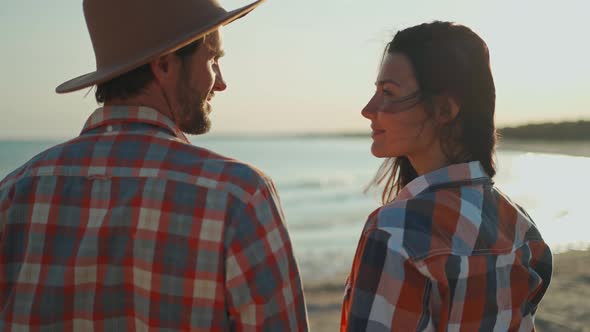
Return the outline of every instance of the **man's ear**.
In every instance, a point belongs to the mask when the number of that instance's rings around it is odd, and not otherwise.
[[[443,95],[436,98],[437,108],[436,118],[438,123],[442,125],[446,124],[454,120],[457,116],[460,110],[460,105],[456,98],[448,95]]]
[[[176,75],[177,71],[175,68],[176,63],[175,62],[176,58],[171,54],[166,54],[155,59],[150,62],[150,67],[153,74],[156,80],[161,84],[167,84],[175,79],[174,75]]]

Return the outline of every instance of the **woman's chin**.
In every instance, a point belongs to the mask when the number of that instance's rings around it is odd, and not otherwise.
[[[378,144],[373,143],[371,147],[371,152],[373,155],[374,156],[378,158],[384,158],[388,156]]]
[[[380,144],[379,144],[375,142],[371,145],[371,151],[372,155],[378,158],[394,158],[402,155],[404,154],[399,153],[395,153],[395,151],[391,151],[391,149],[388,149]]]

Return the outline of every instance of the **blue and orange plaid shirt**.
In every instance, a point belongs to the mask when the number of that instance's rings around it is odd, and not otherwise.
[[[346,288],[340,331],[534,331],[534,314],[550,282],[552,270],[552,256],[535,225],[525,211],[496,189],[478,161],[449,166],[416,178],[400,191],[394,201],[379,208],[369,216],[360,240]]]
[[[270,179],[251,166],[191,145],[175,124],[155,110],[144,107],[101,107],[91,115],[79,137],[41,153],[0,181],[0,330],[111,331],[162,330],[223,331],[307,331],[307,318],[299,273],[275,188]]]

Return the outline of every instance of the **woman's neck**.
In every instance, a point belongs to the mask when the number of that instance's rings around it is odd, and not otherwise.
[[[441,146],[438,141],[434,144],[430,145],[430,148],[407,156],[418,175],[421,176],[441,168],[448,166],[450,163],[447,157],[443,151]]]

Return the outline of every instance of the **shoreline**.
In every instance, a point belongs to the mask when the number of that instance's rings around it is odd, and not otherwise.
[[[554,255],[554,268],[552,280],[549,288],[539,307],[535,323],[538,332],[574,331],[590,331],[590,304],[588,300],[590,294],[590,250],[572,250]],[[338,273],[329,278],[322,281],[303,282],[307,304],[310,327],[310,331],[322,332],[335,331],[339,330],[340,314],[346,274]]]
[[[590,141],[557,141],[539,140],[535,141],[518,139],[501,139],[497,145],[497,150],[502,151],[514,151],[523,152],[540,153],[586,157],[590,157]]]

